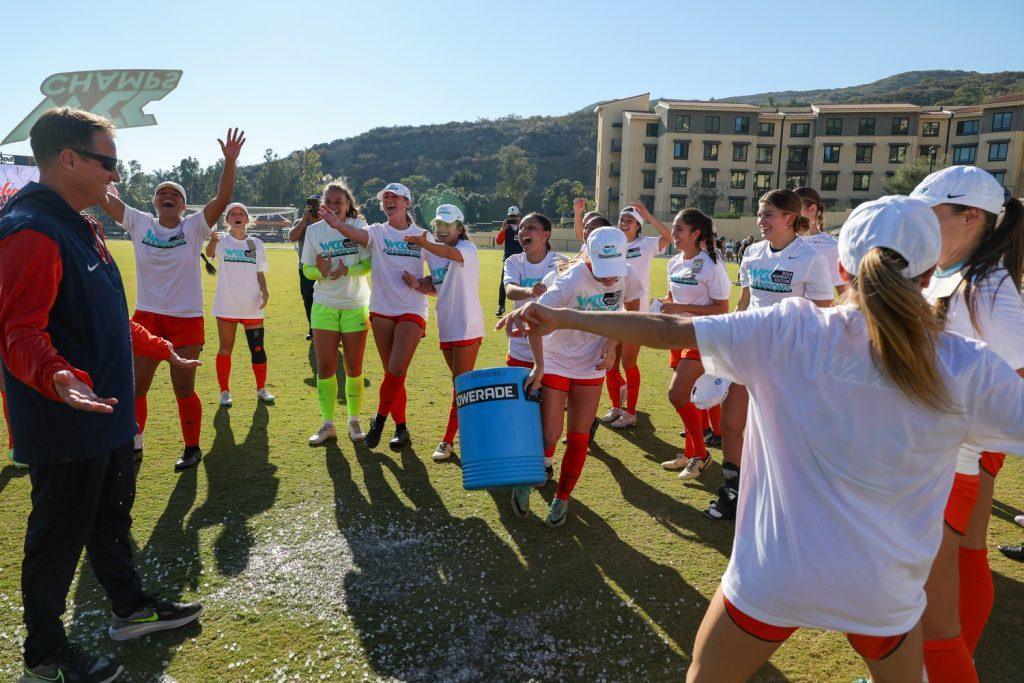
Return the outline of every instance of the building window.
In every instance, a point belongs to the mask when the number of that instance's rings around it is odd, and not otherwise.
[[[792,190],[806,185],[806,175],[802,174],[787,174],[786,183],[786,188]]]
[[[705,116],[705,126],[704,133],[720,133],[720,117],[716,116]]]
[[[922,137],[937,137],[939,134],[939,130],[940,126],[939,122],[923,122]]]
[[[670,196],[670,201],[669,205],[670,211],[675,212],[683,210],[686,205],[686,196],[684,195],[674,194]]]
[[[938,149],[939,149],[937,145],[920,145],[919,148],[919,156],[924,158],[928,158],[937,157]]]
[[[640,200],[642,203],[648,210],[653,212],[654,208],[654,203],[655,197],[652,195],[640,195]]]
[[[989,148],[988,161],[1004,161],[1007,159],[1008,143],[1004,142],[993,142],[995,143],[990,143]]]
[[[856,163],[871,163],[873,156],[873,145],[857,145],[856,152]]]
[[[980,124],[980,120],[976,119],[971,120],[965,120],[957,122],[957,130],[956,134],[959,136],[966,135],[977,135],[979,132]]]
[[[826,118],[825,135],[835,136],[842,135],[843,129],[843,118]]]
[[[904,163],[906,160],[907,144],[889,144],[889,156],[888,161],[895,164]]]
[[[808,161],[809,147],[797,147],[791,146],[788,148],[787,167],[787,171],[806,171],[808,166]]]
[[[609,174],[611,178],[620,177],[620,164],[615,163],[611,163],[609,167]]]
[[[690,115],[675,115],[675,123],[674,130],[677,132],[690,132]]]
[[[759,145],[757,148],[756,163],[763,164],[770,164],[773,160],[773,146],[765,146]]]
[[[728,212],[734,214],[743,214],[744,210],[744,203],[745,203],[743,198],[729,198],[729,207]]]
[[[746,162],[748,157],[748,145],[744,144],[733,144],[733,155],[732,157],[733,161]]]
[[[953,162],[955,164],[970,164],[975,163],[977,147],[976,145],[970,145],[968,146],[960,146],[954,147]]]
[[[643,182],[643,189],[653,189],[655,186],[656,175],[656,171],[652,170],[642,170]]]
[[[862,117],[858,119],[858,135],[874,135],[876,119],[872,117]]]
[[[648,145],[644,145],[644,163],[656,163],[657,159],[657,145],[646,144]]]
[[[855,172],[853,175],[853,191],[869,191],[871,174],[866,172]]]
[[[685,160],[688,159],[689,141],[681,140],[676,140],[673,145],[673,159]]]
[[[821,174],[821,191],[836,191],[838,182],[838,172],[826,172]]]
[[[611,152],[616,153],[621,152],[622,143],[620,138],[613,138],[611,141]]]
[[[841,145],[824,145],[823,150],[823,163],[838,163],[840,159]]]
[[[744,189],[745,187],[747,174],[746,171],[732,171],[730,179],[730,188],[735,189]]]
[[[687,169],[683,168],[672,168],[672,186],[677,187],[687,187]]]
[[[759,122],[758,136],[773,136],[775,124],[771,122]]]
[[[990,171],[991,174],[1001,186],[1005,186],[1005,171]]]
[[[772,173],[766,172],[755,173],[754,180],[754,189],[758,191],[767,191],[771,188],[772,182],[771,183]]]
[[[792,137],[808,137],[810,134],[810,123],[792,123],[790,135]]]
[[[656,122],[646,123],[646,137],[657,137],[659,124]]]
[[[707,188],[714,188],[717,183],[717,169],[702,169],[701,174],[701,186]]]
[[[749,117],[745,116],[735,116],[734,131],[737,134],[749,134]]]
[[[704,142],[704,149],[703,160],[710,160],[714,161],[718,159],[719,144],[714,142]]]
[[[894,117],[892,120],[891,135],[908,135],[910,127],[910,119],[906,117]]]
[[[992,131],[1007,131],[1011,129],[1012,117],[1012,112],[993,113]]]
[[[838,201],[839,200],[823,198],[822,201],[826,212],[834,211],[836,208]]]

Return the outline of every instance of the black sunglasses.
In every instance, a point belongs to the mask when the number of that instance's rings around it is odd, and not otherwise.
[[[98,161],[107,172],[116,172],[118,159],[114,157],[103,155],[88,151],[76,149],[71,150],[82,156]]]

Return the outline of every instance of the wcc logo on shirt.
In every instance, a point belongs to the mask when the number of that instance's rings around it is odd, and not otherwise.
[[[255,249],[251,250],[235,249],[224,249],[224,262],[256,264],[256,253]]]
[[[642,254],[641,249],[638,245],[628,248],[626,258],[628,259],[639,258]]]
[[[783,293],[789,293],[793,291],[791,286],[794,274],[792,271],[776,269],[756,268],[751,268],[749,272],[751,287],[758,290],[765,291]]]
[[[617,310],[621,304],[622,298],[622,290],[601,294],[597,294],[585,297],[581,296],[577,296],[575,310],[588,311],[600,311]]]
[[[436,287],[442,284],[448,271],[450,263],[446,263],[444,266],[432,269],[431,269],[430,273],[432,284]]]
[[[390,240],[384,237],[383,242],[384,242],[383,253],[387,255],[416,258],[419,259],[421,256],[421,250],[420,246],[406,242],[403,240]]]
[[[167,240],[162,240],[149,228],[146,235],[142,240],[143,244],[157,248],[163,249],[180,247],[186,245],[186,240],[183,232],[179,232]]]
[[[341,239],[318,242],[319,252],[328,257],[336,257],[340,256],[353,255],[358,252],[358,244],[347,238]]]
[[[703,269],[703,259],[697,259],[692,263],[690,267],[681,270],[671,275],[669,279],[672,283],[676,284],[693,286],[698,285],[698,281],[696,277]]]

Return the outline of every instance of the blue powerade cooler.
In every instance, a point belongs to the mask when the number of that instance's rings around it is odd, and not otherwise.
[[[516,366],[475,370],[455,378],[456,405],[458,413],[463,482],[466,491],[523,485],[538,485],[546,481],[543,463],[543,443],[539,400],[537,396],[527,396],[523,386],[530,370]]]

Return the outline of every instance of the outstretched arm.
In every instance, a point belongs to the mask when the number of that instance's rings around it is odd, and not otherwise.
[[[350,224],[346,223],[336,214],[321,206],[319,218],[323,220],[329,225],[340,232],[343,236],[356,242],[359,246],[366,247],[369,242],[369,234],[366,230],[358,228]]]
[[[245,141],[244,132],[236,128],[227,130],[227,142],[218,139],[224,158],[224,164],[218,187],[218,192],[215,198],[204,207],[203,212],[207,225],[214,226],[221,215],[231,200],[235,178],[236,164],[240,151]]]

